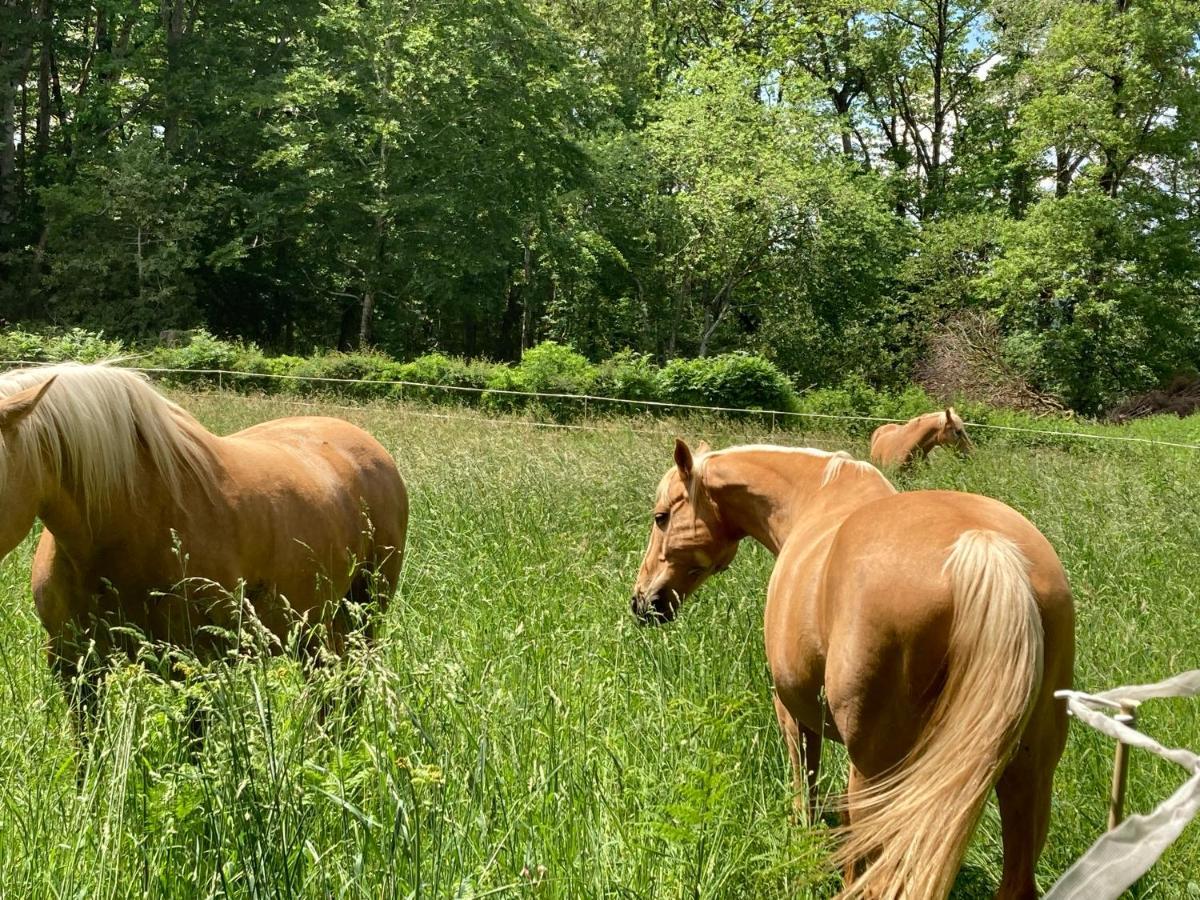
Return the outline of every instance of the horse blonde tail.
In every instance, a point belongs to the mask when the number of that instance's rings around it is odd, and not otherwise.
[[[943,568],[952,584],[954,610],[948,645],[945,684],[912,751],[892,773],[874,781],[850,799],[850,823],[844,831],[845,840],[835,858],[845,868],[866,862],[866,868],[838,897],[878,900],[929,900],[947,897],[990,790],[1016,750],[1042,681],[1044,636],[1039,612],[1029,580],[1029,563],[1013,541],[992,531],[971,530],[959,535]]]

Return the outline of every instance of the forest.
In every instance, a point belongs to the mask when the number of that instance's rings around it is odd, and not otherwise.
[[[1200,5],[1190,0],[247,0],[0,0],[0,324],[37,330],[83,326],[130,343],[155,343],[163,331],[200,327],[283,354],[374,347],[400,360],[435,351],[474,359],[514,360],[535,344],[554,339],[597,361],[629,349],[659,363],[742,350],[766,356],[801,389],[859,380],[881,388],[904,386],[954,335],[990,339],[1005,375],[1086,414],[1200,368]]]

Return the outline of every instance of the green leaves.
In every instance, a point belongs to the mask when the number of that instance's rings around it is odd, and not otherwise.
[[[203,327],[290,353],[374,345],[401,359],[430,352],[513,361],[546,339],[571,345],[593,362],[628,347],[656,362],[746,350],[764,356],[800,385],[837,385],[850,375],[891,387],[908,382],[944,319],[977,307],[996,318],[1038,385],[1088,412],[1200,362],[1196,257],[1200,180],[1200,11],[1185,0],[869,0],[744,0],[698,4],[613,0],[245,0],[171,8],[136,2],[50,3],[50,22],[28,1],[4,6],[0,44],[0,311],[9,320],[102,327],[125,338],[149,339],[165,327]]]

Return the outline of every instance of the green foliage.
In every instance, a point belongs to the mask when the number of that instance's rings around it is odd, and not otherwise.
[[[545,393],[586,394],[592,392],[597,376],[596,370],[587,359],[569,347],[550,341],[546,341],[524,352],[520,362],[514,371],[517,381],[526,391]]]
[[[388,382],[400,378],[400,365],[382,353],[358,352],[353,353],[333,353],[307,359],[296,366],[291,372],[298,378],[290,382],[290,389],[305,395],[336,395],[362,399],[389,397],[394,388]]]
[[[648,354],[644,354],[625,348],[604,361],[597,367],[595,391],[605,397],[634,400],[654,400],[658,394],[658,370]]]
[[[509,359],[547,339],[571,346],[596,364],[625,347],[658,363],[739,350],[768,358],[799,387],[835,388],[851,375],[892,392],[904,389],[946,320],[980,306],[1000,321],[1006,345],[1041,390],[1088,414],[1200,364],[1200,41],[1200,6],[1178,0],[1014,2],[888,0],[859,5],[823,0],[693,4],[612,0],[307,0],[178,5],[118,3],[35,4],[25,0],[0,9],[0,315],[29,327],[82,326],[142,345],[164,330],[200,327],[294,356],[376,347],[392,358]],[[488,369],[438,364],[429,376],[486,385]],[[238,359],[247,371],[278,365],[245,348]],[[613,392],[647,394],[645,368]]]
[[[126,345],[119,339],[107,339],[103,332],[94,332],[79,328],[64,330],[52,330],[36,333],[14,328],[0,331],[0,359],[15,362],[56,362],[72,360],[85,363],[97,362],[123,357],[127,351]]]
[[[398,386],[392,394],[401,399],[416,399],[439,404],[477,405],[479,401],[481,390],[488,386],[488,380],[496,365],[482,361],[469,361],[436,353],[424,355],[397,367],[395,376],[397,380],[468,389],[463,391],[443,390],[406,386]]]
[[[674,360],[662,368],[658,378],[660,394],[663,400],[670,403],[737,408],[787,411],[797,409],[798,403],[794,390],[785,375],[766,359],[747,353],[732,353],[713,357],[688,360]]]
[[[180,345],[172,347],[160,346],[133,363],[148,368],[169,370],[159,374],[167,384],[188,385],[203,385],[241,390],[256,390],[264,393],[279,390],[282,386],[274,379],[257,378],[252,375],[275,371],[275,367],[253,343],[231,342],[216,337],[203,328],[185,334]]]
[[[590,394],[595,386],[597,377],[596,369],[587,359],[570,348],[550,340],[526,351],[517,366],[497,366],[488,374],[487,385],[489,392],[482,397],[484,407],[496,411],[520,409],[531,404],[525,398],[497,392],[514,392],[548,394],[583,395]],[[536,399],[533,405],[546,410],[558,420],[572,419],[584,412],[582,401],[564,398],[547,397]]]
[[[979,283],[1001,313],[1011,333],[1009,344],[1025,366],[1036,374],[1043,390],[1063,396],[1072,407],[1091,414],[1112,404],[1124,393],[1152,387],[1190,359],[1200,341],[1200,314],[1196,305],[1182,301],[1200,270],[1183,228],[1163,227],[1151,232],[1144,216],[1156,214],[1151,208],[1137,213],[1093,188],[1082,187],[1063,199],[1037,204],[1026,219],[1009,224],[1001,233],[1001,251]]]
[[[202,264],[201,232],[216,195],[205,187],[189,186],[187,169],[171,160],[159,140],[144,134],[85,165],[75,183],[56,184],[46,188],[41,197],[47,220],[45,239],[50,264],[44,287],[54,316],[71,321],[83,321],[131,336],[144,337],[194,321],[195,272]]]

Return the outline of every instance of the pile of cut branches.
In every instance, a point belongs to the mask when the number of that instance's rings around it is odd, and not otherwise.
[[[941,324],[927,341],[925,353],[914,374],[916,382],[937,400],[948,403],[964,399],[999,407],[1038,413],[1061,412],[1066,408],[1056,397],[1035,389],[1005,355],[1002,335],[995,319],[984,311],[970,310],[956,314]]]

